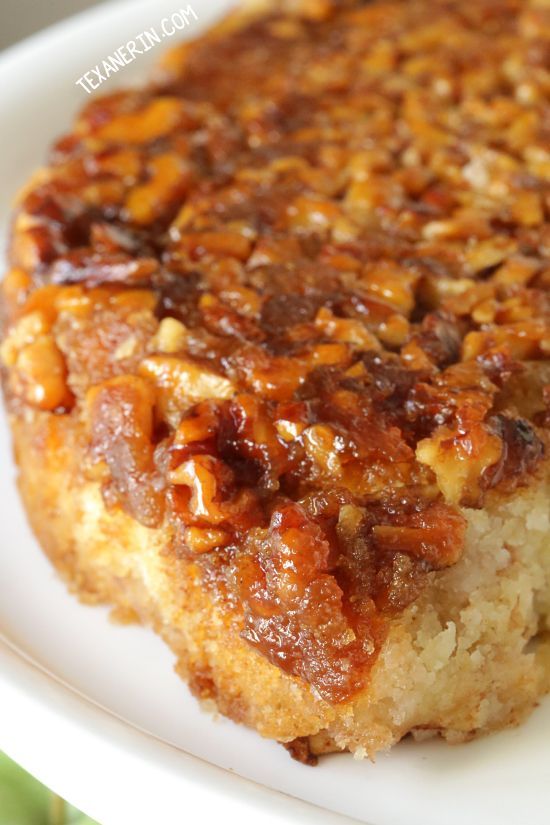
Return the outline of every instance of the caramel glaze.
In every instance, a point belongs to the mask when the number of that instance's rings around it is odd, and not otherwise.
[[[384,640],[389,622],[415,600],[431,574],[457,562],[464,547],[465,521],[459,507],[480,507],[491,488],[507,493],[530,479],[543,458],[548,409],[550,197],[550,12],[545,4],[516,0],[335,2],[311,0],[294,13],[270,13],[240,28],[228,25],[169,54],[151,87],[96,98],[82,111],[73,130],[52,148],[49,167],[32,182],[17,207],[4,300],[8,321],[2,352],[10,401],[83,421],[90,460],[83,473],[100,481],[108,507],[121,507],[149,528],[171,523],[174,555],[195,560],[208,587],[240,618],[242,637],[275,665],[309,683],[327,701],[344,702],[363,686]],[[526,413],[510,391],[518,375],[528,375],[535,399]]]

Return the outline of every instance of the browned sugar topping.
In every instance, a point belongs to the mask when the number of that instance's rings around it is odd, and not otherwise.
[[[169,54],[156,86],[94,100],[52,150],[49,167],[30,184],[15,214],[10,271],[3,285],[9,323],[2,350],[11,402],[82,420],[89,439],[89,464],[82,473],[101,482],[105,501],[148,526],[170,525],[174,555],[195,560],[206,584],[241,622],[243,637],[273,663],[308,682],[328,701],[343,701],[363,686],[386,633],[388,620],[414,601],[431,572],[456,563],[463,549],[465,522],[456,505],[479,506],[491,487],[505,494],[535,471],[544,453],[544,427],[549,425],[550,8],[545,0],[416,0],[361,2],[303,0],[293,13],[275,12],[239,28],[230,24]]]

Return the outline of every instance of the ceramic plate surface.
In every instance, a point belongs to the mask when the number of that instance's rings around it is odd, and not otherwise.
[[[463,746],[450,747],[437,741],[418,744],[406,741],[372,765],[341,754],[324,758],[315,770],[293,762],[281,747],[235,725],[204,714],[172,670],[173,656],[149,630],[110,624],[106,609],[84,607],[68,595],[32,537],[18,500],[8,433],[2,416],[0,425],[0,747],[51,787],[105,825],[152,825],[187,821],[190,813],[208,823],[220,820],[248,823],[346,823],[352,818],[375,825],[510,825],[547,823],[550,800],[550,702],[544,702],[523,727]],[[0,214],[4,236],[11,198],[32,170],[43,162],[50,141],[70,125],[72,115],[89,97],[74,81],[121,45],[186,4],[162,1],[134,2],[109,3],[39,34],[0,56]],[[165,41],[103,84],[101,92],[145,78],[152,64],[171,41]],[[231,4],[225,0],[197,0],[193,5],[199,18],[184,31],[191,37]]]

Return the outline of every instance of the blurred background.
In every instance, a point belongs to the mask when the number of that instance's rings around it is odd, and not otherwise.
[[[3,49],[31,34],[63,18],[97,4],[104,0],[0,0],[0,49]]]

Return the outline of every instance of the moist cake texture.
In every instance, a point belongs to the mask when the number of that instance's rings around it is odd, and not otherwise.
[[[550,6],[546,0],[298,0],[233,14],[209,33],[166,54],[149,87],[92,99],[17,200],[4,293],[3,379],[25,504],[36,534],[50,558],[83,600],[111,602],[119,615],[152,624],[174,650],[179,670],[199,698],[215,702],[220,711],[280,741],[301,758],[336,748],[372,756],[410,732],[458,741],[517,722],[548,688],[547,624],[550,605],[549,423],[550,419]]]

